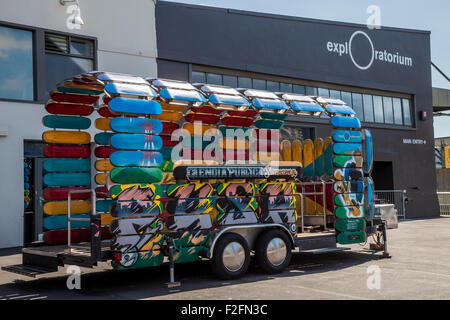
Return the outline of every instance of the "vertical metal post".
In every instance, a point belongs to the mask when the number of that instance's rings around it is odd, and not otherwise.
[[[386,225],[386,221],[382,221],[382,233],[384,245],[383,246],[383,252],[382,257],[385,258],[389,258],[391,257],[388,252],[387,249],[387,236]]]
[[[72,195],[71,191],[69,191],[68,196],[68,211],[67,215],[68,231],[68,244],[69,254],[71,251],[71,193]]]
[[[326,208],[326,201],[325,196],[326,198],[326,192],[325,187],[326,185],[324,181],[321,181],[322,187],[322,203],[323,207],[324,221],[324,231],[328,230],[327,229],[327,225]]]
[[[173,255],[174,245],[173,238],[169,236],[166,236],[166,240],[168,245],[168,256],[169,260],[170,276],[169,281],[167,284],[166,282],[167,288],[172,288],[176,287],[181,286],[181,282],[176,282],[174,278],[174,259]]]

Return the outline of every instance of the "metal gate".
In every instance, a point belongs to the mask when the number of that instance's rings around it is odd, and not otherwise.
[[[403,191],[401,190],[375,190],[375,203],[384,204],[394,204],[394,206],[397,211],[397,215],[399,219],[404,219],[406,218],[405,211],[405,195]]]
[[[450,216],[450,192],[437,192],[440,210],[440,215],[443,216]]]

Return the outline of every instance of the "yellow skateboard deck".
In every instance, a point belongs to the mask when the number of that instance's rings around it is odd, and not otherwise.
[[[100,85],[96,86],[90,85],[86,85],[76,84],[71,81],[64,81],[63,86],[65,86],[69,88],[73,88],[91,90],[103,90],[103,86]]]
[[[322,177],[324,173],[323,149],[323,139],[321,138],[317,138],[314,142],[314,164],[315,176],[318,177]]]
[[[95,176],[95,182],[99,185],[106,185],[107,183],[108,173],[104,172],[105,173],[97,173]]]
[[[260,162],[265,162],[280,161],[280,153],[278,152],[256,152],[251,155],[253,160]]]
[[[287,140],[283,140],[281,143],[280,149],[281,153],[281,160],[284,161],[292,161],[292,149],[291,142]]]
[[[291,145],[292,153],[292,160],[295,161],[300,162],[302,165],[303,167],[302,154],[302,144],[300,140],[294,140]]]
[[[50,215],[66,215],[68,212],[68,201],[51,201],[44,204],[43,210],[45,214]],[[71,203],[71,214],[85,214],[90,213],[91,209],[91,202],[88,200],[72,200]]]
[[[172,111],[163,111],[161,114],[157,115],[156,115],[153,117],[162,121],[166,121],[177,122],[183,117],[183,113],[182,112]]]
[[[104,159],[106,160],[97,160],[95,163],[95,167],[97,171],[111,171],[114,167],[111,163],[109,159]]]
[[[225,138],[221,140],[220,146],[224,149],[243,150],[248,150],[249,148],[249,142],[247,139],[243,140],[243,139],[240,140],[232,138]]]
[[[307,178],[313,178],[314,176],[314,150],[313,141],[310,139],[306,139],[303,144],[303,159],[304,177]]]
[[[176,111],[181,112],[185,110],[186,110],[187,106],[185,105],[173,105],[162,102],[160,102],[160,104],[162,108],[163,111]]]
[[[78,131],[59,131],[54,130],[50,131],[43,132],[42,138],[46,143],[67,144],[89,144],[91,140],[91,136],[88,132]]]
[[[109,226],[112,221],[116,219],[117,218],[112,217],[110,213],[102,213],[101,216],[101,225],[104,226]]]
[[[110,125],[110,123],[111,119],[107,118],[97,118],[95,121],[95,127],[100,130],[105,131],[112,131]]]
[[[198,133],[203,134],[208,130],[213,129],[217,130],[216,126],[212,125],[203,125],[191,123],[184,123],[182,127],[184,129],[188,131],[191,135],[198,134]],[[193,133],[195,132],[193,131],[199,131],[197,132]]]

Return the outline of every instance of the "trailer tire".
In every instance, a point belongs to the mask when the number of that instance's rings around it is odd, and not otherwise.
[[[212,262],[212,268],[214,273],[221,279],[235,279],[239,278],[246,273],[250,262],[250,250],[247,241],[241,236],[235,233],[225,233],[219,240],[215,247]]]
[[[266,273],[273,274],[281,272],[288,267],[292,256],[292,244],[286,233],[278,229],[273,229],[264,232],[258,237],[255,250],[256,258],[258,264]]]

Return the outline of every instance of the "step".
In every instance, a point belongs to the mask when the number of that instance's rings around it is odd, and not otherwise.
[[[54,272],[57,272],[52,268],[47,268],[38,266],[34,266],[21,264],[16,264],[18,265],[2,266],[1,268],[2,270],[22,275],[34,278],[39,275],[46,274]]]
[[[310,234],[305,233],[297,235],[297,236],[294,240],[295,244],[299,249],[301,251],[317,249],[326,248],[331,248],[336,247],[336,237],[334,232],[323,232],[315,234],[316,233]]]
[[[337,252],[342,251],[349,250],[352,248],[346,247],[332,247],[328,248],[324,248],[307,250],[300,250],[298,251],[302,254],[308,254],[313,255],[327,253]]]

